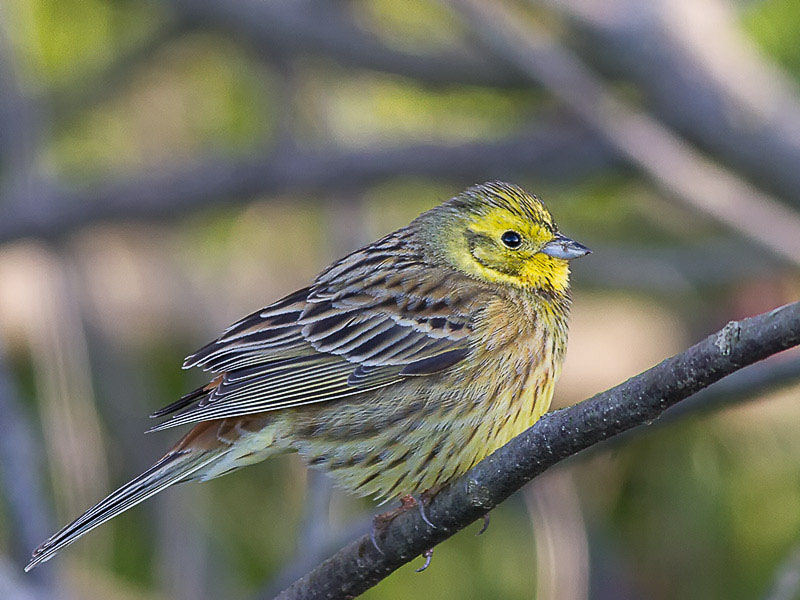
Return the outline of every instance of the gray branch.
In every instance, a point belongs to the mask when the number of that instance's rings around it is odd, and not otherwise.
[[[573,53],[561,44],[545,29],[526,22],[525,16],[504,3],[485,3],[478,0],[448,0],[470,25],[474,34],[490,51],[514,64],[534,82],[540,83],[568,106],[571,111],[610,144],[629,164],[642,172],[670,198],[694,209],[795,263],[800,265],[800,218],[793,210],[707,158],[666,127],[613,91]]]
[[[800,595],[800,546],[796,546],[792,548],[787,556],[777,570],[774,579],[770,588],[764,597],[764,600],[796,600]]]
[[[671,406],[743,367],[800,344],[800,301],[763,314],[730,324],[685,351],[607,391],[577,405],[547,414],[539,422],[484,460],[437,495],[427,509],[428,518],[436,525],[435,529],[427,525],[418,511],[408,511],[392,521],[380,539],[381,552],[374,548],[366,535],[351,543],[286,589],[277,597],[282,600],[343,599],[358,595],[376,584],[398,568],[481,517],[539,474],[562,460],[624,431],[654,420]]]
[[[24,410],[10,370],[6,362],[4,348],[0,341],[0,484],[9,512],[11,551],[16,562],[22,565],[29,555],[29,550],[48,534],[52,527],[49,511],[44,501],[45,496],[42,481],[42,460],[40,446]],[[36,575],[38,585],[45,587],[52,583],[52,574]]]
[[[601,3],[582,0],[545,0],[545,4],[568,16],[571,41],[576,41],[581,54],[608,73],[631,80],[643,91],[645,101],[655,116],[701,146],[758,181],[760,185],[796,203],[800,201],[800,120],[800,95],[792,78],[764,56],[740,29],[734,6],[724,0],[648,0],[605,0]]]
[[[6,199],[0,224],[0,244],[24,237],[57,238],[92,223],[123,220],[157,220],[182,216],[189,212],[215,206],[248,201],[257,196],[291,192],[304,193],[317,191],[351,193],[371,184],[400,175],[413,175],[456,180],[464,185],[481,179],[524,176],[559,181],[584,176],[614,163],[605,145],[566,122],[511,138],[454,145],[414,144],[392,148],[287,150],[242,158],[218,157],[203,159],[165,173],[112,180],[88,190],[54,189],[50,183],[41,181],[41,190],[28,201]]]
[[[264,2],[260,0],[238,0],[234,3],[223,0],[168,0],[174,9],[183,16],[206,28],[233,32],[237,39],[245,38],[267,58],[277,55],[316,55],[326,57],[346,66],[368,69],[408,77],[430,85],[530,86],[515,70],[494,60],[471,54],[465,49],[444,50],[434,54],[420,54],[401,51],[384,44],[377,36],[356,25],[353,19],[349,18],[343,4],[305,0],[296,2]]]

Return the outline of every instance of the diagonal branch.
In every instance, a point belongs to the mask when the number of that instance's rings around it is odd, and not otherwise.
[[[700,153],[666,127],[607,88],[599,77],[541,27],[537,27],[502,3],[486,3],[479,0],[448,0],[472,25],[473,32],[491,51],[514,64],[534,82],[538,82],[560,99],[581,119],[619,152],[620,156],[637,168],[672,198],[698,211],[795,263],[800,265],[800,216],[776,199],[760,191]]]
[[[428,518],[438,527],[429,528],[418,511],[407,511],[390,524],[380,542],[383,553],[375,549],[366,535],[351,543],[286,589],[277,598],[282,600],[343,599],[358,595],[376,584],[398,568],[484,515],[532,479],[560,461],[621,432],[652,421],[668,408],[735,371],[800,343],[800,301],[729,325],[685,351],[607,391],[577,405],[547,414],[539,422],[484,460],[436,496],[427,509]]]
[[[169,0],[169,4],[181,15],[204,27],[232,32],[237,39],[246,38],[265,56],[270,57],[278,54],[323,56],[346,66],[369,69],[411,78],[431,86],[460,85],[483,85],[507,87],[529,87],[522,76],[500,61],[473,55],[462,49],[454,48],[426,54],[406,52],[388,46],[374,34],[359,26],[349,14],[345,4],[313,1],[265,2],[258,0],[238,0],[232,3],[221,0]]]
[[[800,122],[800,91],[790,75],[768,59],[742,31],[735,5],[731,0],[648,0],[605,0],[601,3],[582,0],[545,0],[544,4],[568,18],[570,43],[577,41],[578,50],[586,60],[604,70],[634,82],[655,116],[708,151],[756,180],[759,185],[796,203],[800,193]]]

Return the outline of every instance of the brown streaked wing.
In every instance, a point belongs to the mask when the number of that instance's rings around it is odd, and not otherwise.
[[[154,431],[190,423],[265,412],[340,399],[395,383],[402,379],[396,368],[369,373],[363,380],[351,382],[350,378],[357,366],[339,357],[326,356],[319,354],[316,360],[308,361],[294,359],[284,369],[242,379],[232,378],[225,374],[222,381],[209,396],[168,420],[150,429]]]
[[[222,381],[206,394],[187,396],[187,401],[173,405],[180,413],[152,429],[161,429],[187,423],[236,416],[334,400],[391,385],[407,377],[428,375],[453,366],[468,356],[471,315],[477,305],[479,288],[449,269],[427,265],[420,256],[402,249],[397,237],[403,230],[347,257],[327,269],[310,288],[304,288],[230,326],[221,337],[186,359],[186,364],[221,374]]]
[[[262,309],[251,314],[227,328],[221,336],[186,358],[182,368],[201,367],[206,371],[217,372],[232,370],[257,363],[259,358],[264,362],[272,361],[283,357],[296,355],[298,348],[305,345],[296,321],[305,307],[309,288],[303,288]]]

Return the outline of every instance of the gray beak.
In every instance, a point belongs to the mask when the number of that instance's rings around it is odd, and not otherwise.
[[[590,253],[592,251],[585,246],[559,233],[557,233],[554,239],[547,243],[541,250],[542,253],[552,257],[567,260],[578,258]]]

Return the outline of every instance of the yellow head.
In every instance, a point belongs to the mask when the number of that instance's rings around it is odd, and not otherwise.
[[[415,222],[432,253],[471,277],[494,283],[511,285],[523,289],[560,293],[568,290],[569,260],[587,254],[588,248],[560,234],[552,217],[540,199],[514,185],[498,182],[491,182],[471,187],[438,207],[422,215]]]

